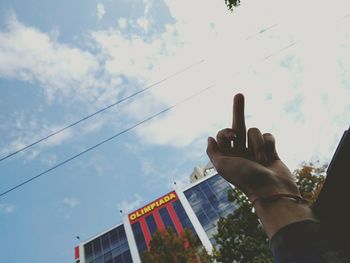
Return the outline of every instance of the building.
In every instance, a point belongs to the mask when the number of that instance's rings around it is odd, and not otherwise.
[[[204,169],[202,167],[196,166],[193,171],[191,175],[190,176],[190,182],[193,183],[198,180],[204,177],[205,176],[204,173]]]
[[[235,209],[234,204],[228,201],[227,192],[232,186],[217,174],[211,163],[204,168],[196,167],[190,177],[192,182],[188,187],[181,189],[177,188],[155,200],[123,217],[123,222],[111,228],[82,243],[75,248],[75,259],[77,263],[141,263],[140,255],[149,248],[149,243],[154,232],[158,229],[172,228],[177,234],[181,234],[185,228],[190,229],[200,240],[208,252],[211,252],[215,243],[213,236],[216,231],[216,224],[220,217],[224,217]]]

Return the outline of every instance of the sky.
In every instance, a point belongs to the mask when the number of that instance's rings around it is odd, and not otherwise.
[[[207,136],[215,136],[217,131],[230,126],[233,94],[240,92],[246,96],[246,127],[255,127],[275,135],[280,158],[293,170],[303,162],[329,162],[344,130],[348,129],[350,109],[350,1],[340,0],[331,4],[327,1],[246,0],[232,12],[228,11],[223,0],[78,0],[74,1],[14,0],[0,0],[0,157],[6,155],[116,101],[156,83],[152,88],[88,120],[12,157],[0,162],[0,193],[36,175],[78,153],[211,86],[211,88],[167,112],[0,198],[0,262],[74,262],[74,246],[78,244],[77,236],[84,240],[122,221],[119,209],[126,213],[172,190],[174,181],[180,186],[186,186],[194,166],[205,166],[208,160],[205,153]],[[183,72],[169,77],[186,68]]]

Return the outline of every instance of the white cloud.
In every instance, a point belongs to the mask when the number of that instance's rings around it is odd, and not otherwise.
[[[127,25],[127,21],[126,18],[122,17],[118,19],[118,25],[121,30],[122,30],[126,29]]]
[[[8,18],[5,29],[0,31],[0,77],[12,79],[17,79],[39,83],[44,89],[49,99],[53,100],[56,95],[72,96],[76,92],[86,93],[92,78],[98,67],[98,63],[93,55],[86,51],[64,44],[58,42],[47,34],[41,32],[35,28],[26,26],[18,21],[14,14]]]
[[[207,62],[152,89],[149,96],[122,110],[129,120],[140,120],[158,111],[161,106],[166,107],[203,88],[216,83],[214,89],[160,117],[135,131],[141,139],[151,144],[161,144],[183,147],[201,141],[203,137],[229,125],[232,95],[237,92],[244,92],[247,97],[248,126],[256,126],[276,134],[281,155],[285,154],[291,164],[316,155],[327,157],[334,148],[337,138],[346,127],[349,111],[349,74],[350,60],[348,55],[350,44],[348,33],[349,19],[341,18],[350,8],[350,2],[342,0],[331,6],[325,1],[310,0],[306,3],[301,1],[246,1],[233,14],[227,11],[223,1],[189,1],[165,0],[167,6],[176,23],[165,25],[165,31],[157,35],[126,35],[122,32],[128,25],[127,18],[119,18],[118,27],[90,32],[92,43],[100,48],[96,55],[58,42],[36,29],[23,25],[14,18],[9,21],[7,29],[0,32],[0,76],[39,82],[51,98],[57,95],[66,96],[75,92],[92,101],[96,107],[118,97],[121,91],[117,89],[102,89],[120,81],[120,74],[135,81],[143,87],[203,58]],[[152,1],[144,1],[144,14],[135,21],[146,31],[150,28]],[[97,131],[105,122],[86,127],[86,131]],[[99,70],[104,73],[97,81],[94,74]],[[78,84],[78,89],[72,89],[71,82]],[[192,13],[200,7],[201,12]],[[314,18],[309,19],[311,10]],[[30,39],[29,43],[21,39]]]
[[[117,87],[122,83],[122,79],[116,74],[112,76],[100,72],[99,77],[95,76],[100,69],[99,58],[84,50],[59,42],[56,37],[42,32],[35,28],[22,24],[14,14],[7,18],[5,26],[0,29],[0,78],[20,80],[35,83],[34,87],[42,90],[47,97],[47,103],[59,102],[67,109],[78,101],[82,110],[84,106],[90,111],[106,106],[112,101],[116,101],[121,90]],[[1,147],[1,154],[7,154],[20,149],[38,139],[58,130],[77,118],[72,110],[70,116],[63,116],[62,124],[54,124],[50,121],[25,113],[21,113],[16,117],[16,121],[7,125],[6,132],[9,137],[6,141],[6,145]],[[39,147],[55,146],[73,137],[73,130],[67,130],[43,142]],[[80,132],[87,133],[97,131],[104,125],[105,121],[99,121],[89,126],[84,126]],[[32,159],[38,156],[39,151],[34,151],[28,158]]]
[[[149,20],[145,17],[141,17],[137,19],[137,24],[146,32],[148,31],[149,27],[150,23],[149,25]]]
[[[105,9],[104,5],[100,2],[98,3],[97,4],[97,16],[100,21],[104,16],[106,12]]]
[[[57,164],[57,155],[53,154],[44,154],[46,155],[42,157],[40,161],[45,165],[49,167],[53,166],[53,165]]]
[[[80,202],[77,198],[73,197],[65,197],[63,201],[63,203],[72,208],[73,208],[79,205],[80,203]]]
[[[122,210],[124,214],[128,213],[137,208],[139,208],[144,200],[140,195],[136,194],[134,196],[134,201],[128,202],[130,201],[124,201],[118,204],[117,206],[118,210]]]
[[[23,113],[18,115],[16,121],[13,125],[9,124],[10,125],[6,128],[10,131],[7,135],[6,141],[6,145],[2,145],[0,152],[4,156],[11,153],[21,149],[50,134],[57,131],[62,128],[62,126],[52,125],[48,125],[46,120],[30,116],[30,117]],[[60,144],[69,139],[73,137],[74,134],[72,130],[66,130],[54,136],[37,145],[35,149],[30,151],[29,153],[25,155],[28,160],[32,160],[36,158],[40,155],[42,149],[46,147],[52,147]],[[48,156],[45,156],[44,159],[48,159]]]
[[[156,59],[162,51],[161,40],[155,40],[151,42],[147,42],[138,36],[134,36],[130,39],[125,37],[118,31],[113,29],[98,31],[91,33],[93,39],[100,47],[103,53],[108,57],[105,62],[105,70],[110,76],[122,74],[130,78],[143,78],[149,73],[150,69],[154,64]]]
[[[153,0],[142,0],[142,1],[144,5],[144,14],[147,15],[149,14],[151,7],[152,9],[153,4]]]
[[[230,125],[231,101],[232,95],[237,92],[244,92],[247,97],[248,126],[259,126],[264,131],[270,131],[276,134],[280,151],[290,165],[294,166],[300,161],[314,158],[329,159],[339,137],[348,124],[350,94],[349,87],[349,68],[341,65],[350,65],[350,60],[345,52],[349,52],[348,21],[342,17],[350,7],[348,2],[342,1],[339,6],[322,5],[319,1],[298,4],[285,1],[274,1],[266,2],[256,1],[244,3],[232,14],[225,12],[223,2],[207,1],[178,1],[168,0],[167,3],[171,13],[176,20],[176,24],[169,26],[160,38],[165,47],[164,51],[168,56],[157,57],[154,68],[149,76],[155,77],[165,75],[163,70],[191,58],[206,58],[206,64],[187,75],[183,74],[178,80],[167,81],[165,89],[157,88],[151,91],[154,98],[168,105],[193,92],[196,88],[200,89],[214,82],[217,84],[214,90],[175,109],[171,112],[149,123],[137,132],[141,139],[150,143],[171,145],[181,147],[191,144],[203,136],[215,135],[215,131]],[[308,17],[315,5],[320,7],[311,22]],[[193,11],[199,6],[205,11],[196,13],[196,19],[193,19]],[[272,25],[276,25],[263,33],[259,33]],[[294,16],[297,12],[300,18],[296,21]]]
[[[9,214],[15,211],[15,206],[12,204],[6,204],[2,203],[4,204],[0,204],[0,214]]]
[[[150,161],[145,159],[143,159],[141,163],[141,168],[142,174],[147,176],[148,175],[153,175],[153,176],[157,174],[158,174],[158,172],[155,165]]]

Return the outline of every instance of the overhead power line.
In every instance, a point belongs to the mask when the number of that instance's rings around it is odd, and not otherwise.
[[[165,109],[132,126],[93,146],[63,161],[39,174],[30,178],[27,180],[1,193],[0,196],[1,197],[38,178],[63,165],[88,152],[113,139],[149,121],[183,103],[199,95],[209,89],[215,85],[212,85],[191,96],[190,96],[172,106]],[[159,81],[151,85],[112,104],[77,121],[39,140],[16,151],[4,157],[0,158],[0,162],[12,156],[49,138],[69,128],[94,116],[95,115],[121,103],[122,102],[135,96],[169,79],[186,71],[195,66],[204,62],[206,60],[202,59],[202,60],[187,67],[166,77]],[[282,48],[278,50],[261,59],[266,61],[276,54],[284,51],[296,45],[299,42],[295,41]],[[255,35],[262,34],[279,25],[277,24],[273,24],[273,25],[256,33],[252,35],[247,37],[246,40],[250,38]],[[342,17],[344,19],[350,17],[350,12]]]
[[[206,61],[203,59],[186,67],[152,84],[141,90],[134,93],[115,102],[97,111],[78,120],[60,129],[55,131],[48,135],[29,144],[0,158],[0,162],[1,162],[15,155],[48,139],[84,121],[89,119],[94,116],[107,110],[127,100],[150,89],[155,86],[160,84],[186,71]],[[245,38],[248,40],[256,35],[262,34],[279,25],[276,23],[269,26]]]
[[[139,94],[144,92],[153,87],[160,84],[165,81],[190,69],[191,68],[204,62],[206,60],[204,59],[191,65],[164,78],[159,81],[154,83],[149,86],[126,97],[107,106],[85,117],[66,126],[34,142],[15,151],[1,158],[0,157],[0,162],[27,149],[64,131],[94,116],[127,100]],[[246,37],[245,40],[248,40],[257,35],[265,34],[266,32],[271,30],[279,25],[279,23],[275,23],[255,33]],[[288,49],[297,44],[297,42],[295,41],[285,47],[281,49],[274,53],[272,53],[264,57],[263,60],[269,59],[277,53]],[[343,15],[343,19],[350,17],[350,13]]]
[[[125,133],[126,133],[147,122],[152,120],[160,115],[165,113],[182,104],[196,97],[215,86],[215,84],[210,86],[195,93],[191,95],[171,106],[145,119],[114,135],[96,144],[77,154],[72,156],[65,160],[42,172],[24,181],[1,193],[0,196],[1,197],[35,180],[44,175],[73,160],[110,141],[120,136]]]
[[[5,160],[12,156],[17,154],[46,140],[72,127],[87,120],[92,117],[109,109],[146,91],[182,73],[204,62],[205,60],[203,59],[186,67],[150,85],[145,88],[134,93],[115,102],[97,111],[78,120],[56,131],[55,131],[48,135],[15,151],[1,158],[0,157],[0,162]]]

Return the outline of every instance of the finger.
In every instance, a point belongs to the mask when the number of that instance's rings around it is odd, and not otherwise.
[[[248,131],[248,149],[253,153],[254,159],[254,160],[260,162],[258,163],[262,163],[266,162],[266,157],[264,153],[264,139],[259,129],[255,128],[250,128]]]
[[[231,149],[231,143],[234,139],[235,141],[236,136],[232,129],[228,128],[222,130],[220,130],[217,135],[216,138],[218,146],[220,150],[224,150]]]
[[[264,150],[266,154],[266,156],[268,160],[268,162],[279,159],[276,149],[275,144],[275,139],[273,135],[269,133],[265,133],[264,135],[263,133],[264,143]]]
[[[220,156],[222,156],[222,153],[221,153],[218,145],[214,138],[210,137],[208,138],[207,153],[207,154],[214,166],[216,167],[217,161]]]
[[[246,146],[246,130],[244,112],[244,96],[241,94],[237,94],[234,96],[233,107],[233,113],[232,128],[235,133],[237,137],[235,141],[235,145],[238,149],[247,147]]]

